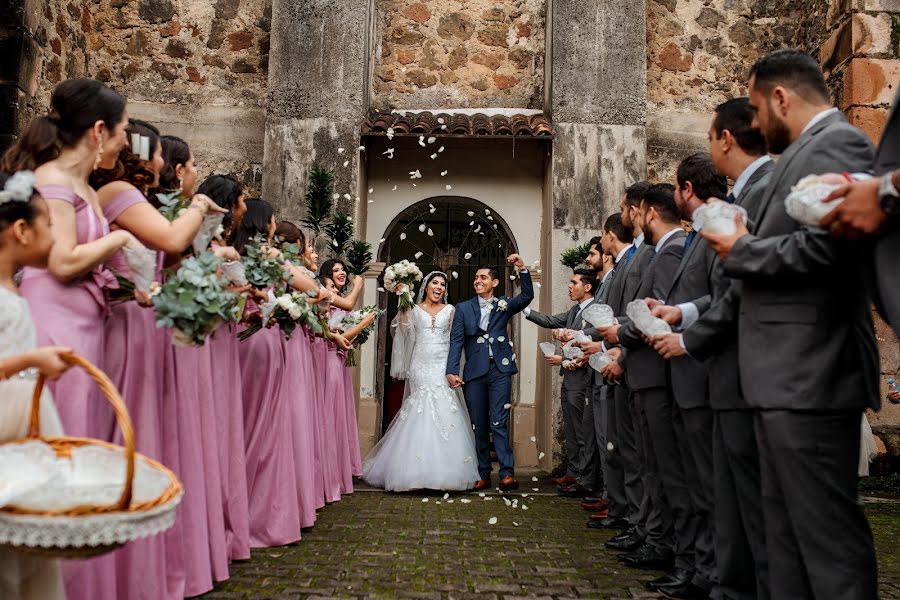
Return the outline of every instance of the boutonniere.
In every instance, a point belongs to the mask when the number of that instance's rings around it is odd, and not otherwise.
[[[503,312],[507,310],[508,306],[508,302],[504,299],[500,299],[497,304],[498,308],[498,311]]]

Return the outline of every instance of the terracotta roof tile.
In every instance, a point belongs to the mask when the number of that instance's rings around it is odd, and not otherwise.
[[[382,135],[387,133],[388,129],[393,128],[395,135],[458,136],[505,136],[550,138],[554,136],[552,126],[546,116],[542,114],[531,115],[517,114],[511,116],[501,115],[490,116],[480,113],[474,115],[421,112],[400,114],[390,113],[372,113],[364,123],[362,129],[362,135]]]

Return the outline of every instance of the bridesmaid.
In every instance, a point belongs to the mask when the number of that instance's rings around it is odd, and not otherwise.
[[[223,516],[225,521],[226,543],[229,558],[235,560],[250,559],[249,500],[247,490],[242,389],[237,333],[235,325],[229,324],[221,327],[208,339],[207,345],[212,375],[212,405],[207,413],[215,416],[217,431],[217,443],[222,479]],[[231,240],[247,210],[244,191],[240,183],[232,177],[224,175],[214,175],[207,178],[198,189],[199,193],[207,195],[219,206],[229,211],[222,223],[225,229],[224,239]]]
[[[39,345],[66,345],[98,366],[105,363],[104,321],[109,311],[104,288],[116,282],[103,263],[123,247],[141,248],[140,243],[126,230],[110,232],[96,194],[87,180],[106,156],[117,156],[126,143],[125,132],[127,121],[124,97],[99,82],[87,79],[73,79],[56,86],[51,99],[52,116],[36,117],[6,155],[3,166],[7,171],[36,167],[37,189],[46,200],[49,208],[52,234],[55,240],[46,269],[26,268],[21,287],[22,294],[28,301],[36,325]],[[49,386],[57,402],[64,429],[68,435],[109,438],[115,416],[93,381],[80,370],[72,370]],[[86,561],[65,563],[63,570],[67,595],[70,599],[116,599],[117,595],[114,556],[109,555]]]
[[[225,212],[202,194],[194,197],[188,210],[172,222],[163,217],[146,197],[148,190],[158,186],[160,172],[165,164],[158,129],[143,121],[131,120],[127,130],[129,143],[135,134],[148,138],[152,152],[149,160],[142,160],[128,145],[118,157],[106,162],[92,177],[105,216],[113,228],[129,231],[157,252],[156,264],[160,266],[166,253],[176,255],[188,248],[208,212]],[[126,400],[134,425],[139,451],[166,464],[164,429],[172,426],[164,412],[163,393],[165,355],[171,341],[155,326],[155,312],[132,301],[114,305],[106,329],[107,359],[105,369]],[[184,598],[184,570],[179,549],[166,557],[166,536],[161,535],[131,543],[116,554],[118,598],[150,599]],[[109,266],[127,278],[133,276],[123,255],[119,252],[109,260]],[[161,281],[161,273],[158,267],[155,281]]]
[[[301,458],[294,453],[295,424],[292,415],[294,398],[285,393],[291,389],[286,380],[294,375],[293,368],[286,365],[286,340],[277,326],[263,328],[238,346],[241,365],[247,486],[250,500],[250,544],[255,548],[284,545],[300,540],[303,525],[301,504],[297,492],[300,486],[296,461]],[[263,235],[271,243],[276,227],[273,207],[262,199],[246,200],[247,211],[234,235],[234,248],[243,254],[246,246],[254,236]],[[248,300],[248,312],[258,310],[252,300]],[[275,293],[284,292],[283,284]]]

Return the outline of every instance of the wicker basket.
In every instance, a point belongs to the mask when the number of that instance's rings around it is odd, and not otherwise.
[[[39,377],[33,395],[28,437],[7,444],[19,444],[37,439],[49,445],[59,457],[68,457],[74,448],[90,445],[124,450],[126,461],[126,479],[121,495],[114,504],[106,506],[79,506],[62,511],[34,511],[15,506],[0,507],[0,545],[14,548],[19,551],[57,558],[86,558],[106,553],[119,548],[129,541],[163,532],[174,524],[175,510],[183,494],[182,486],[174,474],[160,463],[135,452],[135,440],[132,422],[121,396],[111,381],[102,371],[85,359],[73,354],[63,355],[65,361],[84,370],[97,384],[114,409],[119,427],[123,435],[124,448],[100,440],[72,437],[41,437],[39,431],[40,401],[45,381],[43,376]],[[157,499],[144,502],[131,502],[136,460],[164,474],[169,479],[169,485]]]

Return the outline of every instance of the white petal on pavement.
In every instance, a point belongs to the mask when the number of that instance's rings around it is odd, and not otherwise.
[[[491,517],[488,521],[488,522],[490,525],[494,525],[496,524],[498,520],[497,517]]]

